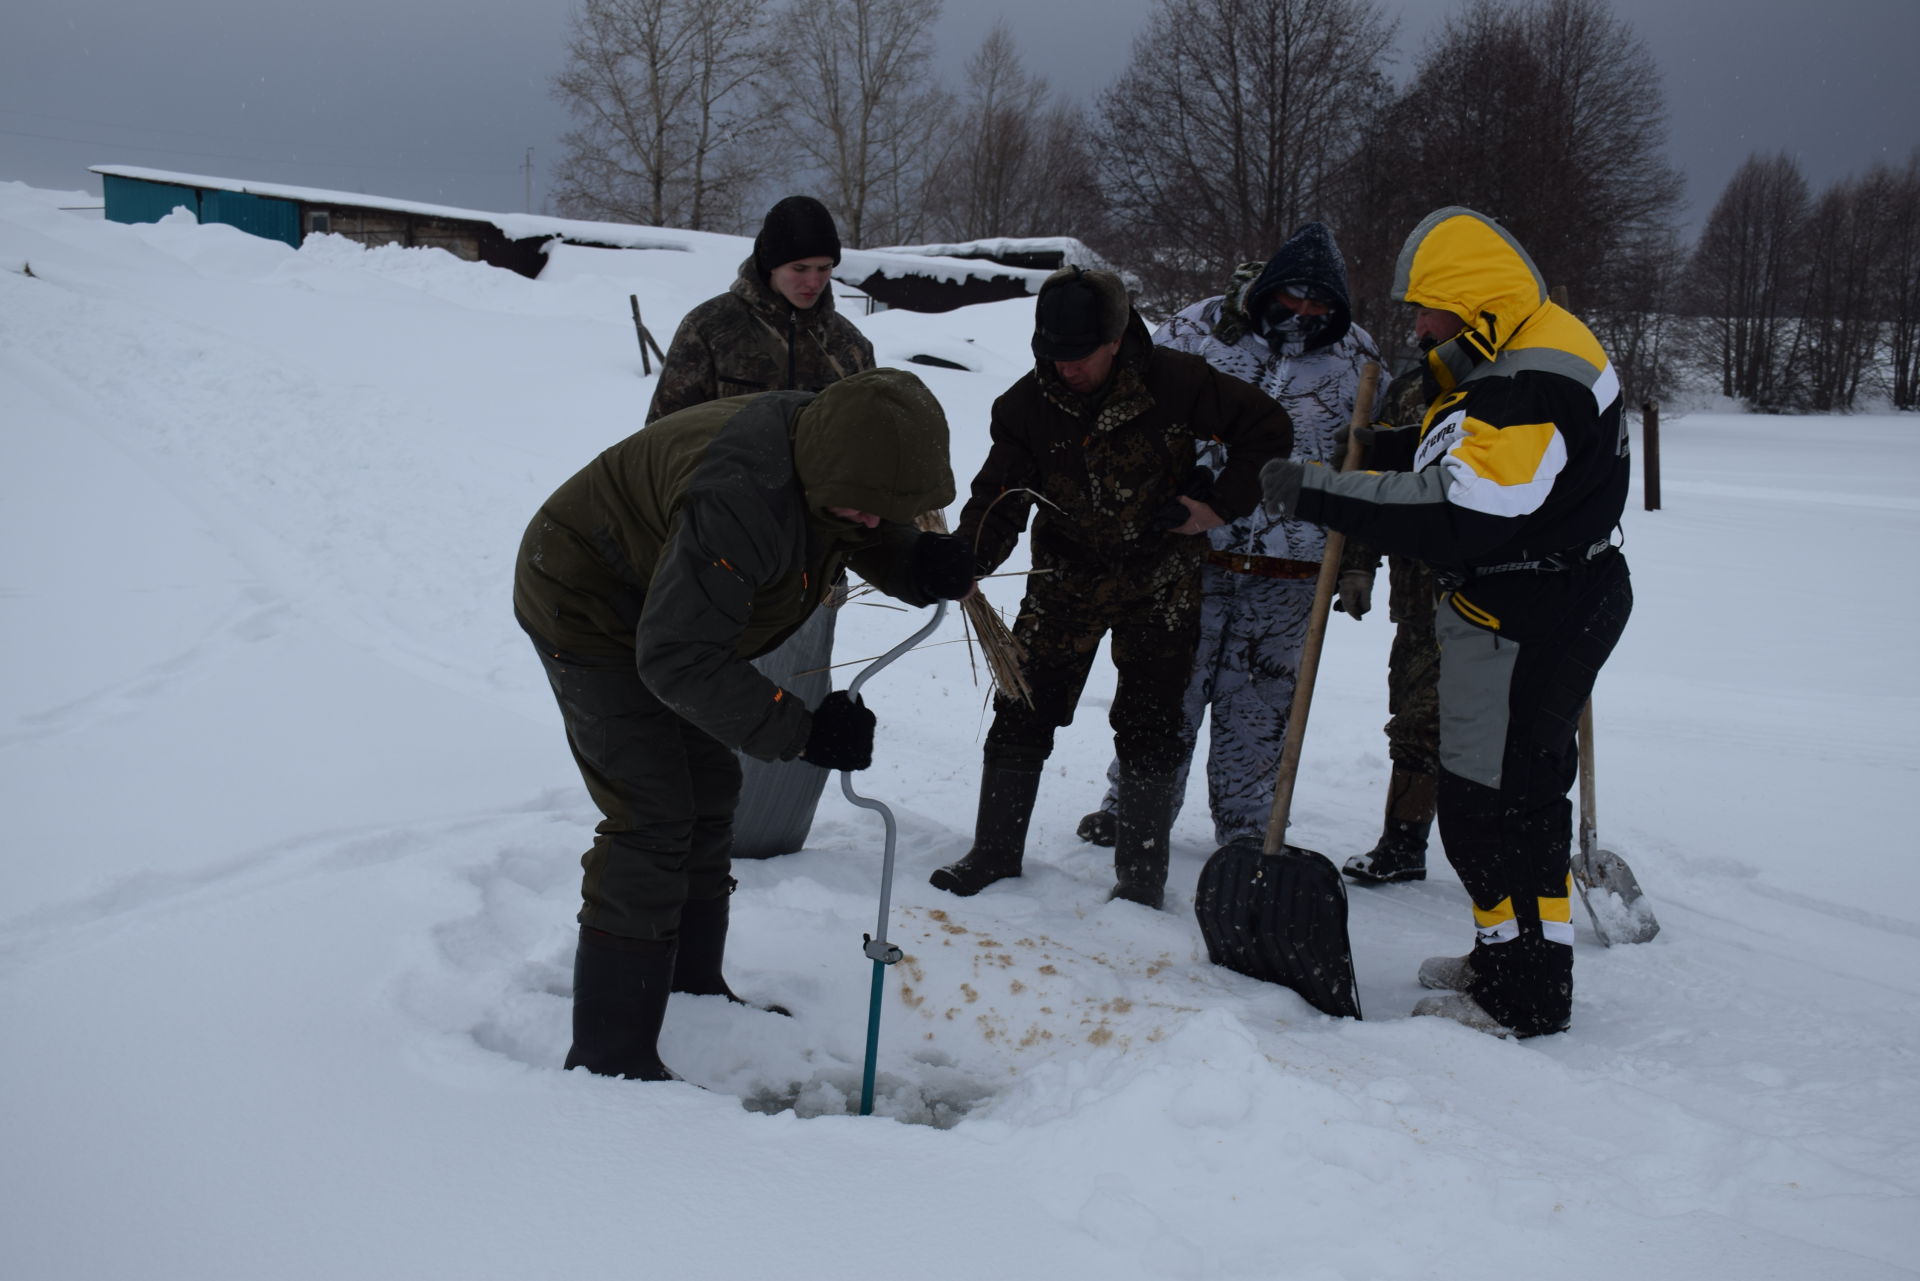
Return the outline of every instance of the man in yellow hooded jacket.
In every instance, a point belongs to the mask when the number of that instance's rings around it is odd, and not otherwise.
[[[1445,1016],[1499,1034],[1529,1036],[1564,1030],[1571,1013],[1572,963],[1569,861],[1577,718],[1632,609],[1628,568],[1610,539],[1624,508],[1630,464],[1618,380],[1601,345],[1581,321],[1549,300],[1541,273],[1511,234],[1491,219],[1459,206],[1429,214],[1409,236],[1396,265],[1394,298],[1414,305],[1431,395],[1420,427],[1369,432],[1369,470],[1342,474],[1289,461],[1270,462],[1261,474],[1266,505],[1431,564],[1438,583],[1440,762],[1438,818],[1445,849],[1473,902],[1477,942],[1466,958],[1434,958],[1421,967],[1422,984],[1453,991],[1418,1003],[1414,1013]]]

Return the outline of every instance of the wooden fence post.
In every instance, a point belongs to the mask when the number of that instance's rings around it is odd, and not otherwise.
[[[643,364],[643,375],[650,375],[652,372],[648,354],[650,348],[653,356],[659,359],[664,367],[665,358],[657,343],[642,321],[637,295],[630,295],[630,303],[633,319],[641,349]]]
[[[1644,510],[1656,511],[1661,509],[1659,450],[1659,407],[1656,401],[1649,400],[1643,403],[1642,434],[1644,461],[1644,479],[1643,488]]]

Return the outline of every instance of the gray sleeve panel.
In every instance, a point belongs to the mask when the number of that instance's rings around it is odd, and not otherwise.
[[[1500,786],[1508,729],[1511,680],[1521,646],[1516,642],[1464,620],[1449,604],[1450,596],[1443,596],[1435,614],[1435,635],[1441,655],[1438,681],[1440,760],[1446,770],[1496,790]]]
[[[1308,483],[1313,483],[1316,471],[1325,482],[1324,487],[1336,496],[1384,506],[1410,506],[1446,503],[1447,484],[1444,469],[1435,467],[1421,472],[1368,472],[1332,473],[1323,468],[1308,470]]]
[[[1461,380],[1463,384],[1491,377],[1511,377],[1523,372],[1544,372],[1564,377],[1592,390],[1600,382],[1603,372],[1584,359],[1570,352],[1548,347],[1537,347],[1520,350],[1502,350],[1493,361],[1481,365]]]
[[[1420,472],[1357,472],[1337,474],[1320,467],[1306,467],[1296,514],[1367,542],[1390,554],[1410,556],[1438,565],[1472,563],[1473,557],[1507,537],[1511,521],[1450,503],[1450,479],[1444,467],[1430,467]]]

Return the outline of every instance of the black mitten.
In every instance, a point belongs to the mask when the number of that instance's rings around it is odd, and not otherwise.
[[[830,770],[858,770],[871,766],[876,717],[863,703],[844,690],[831,692],[814,710],[809,736],[800,754],[801,758]]]
[[[928,532],[917,538],[912,551],[912,569],[915,582],[922,595],[937,600],[958,600],[968,595],[975,583],[976,567],[973,555],[966,541],[952,534]]]

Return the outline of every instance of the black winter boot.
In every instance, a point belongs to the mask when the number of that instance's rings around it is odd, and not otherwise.
[[[683,906],[671,988],[673,992],[691,995],[719,995],[734,1003],[790,1017],[790,1011],[778,1005],[761,1005],[747,1001],[731,990],[724,977],[723,966],[730,915],[730,897],[736,885],[729,877],[726,892],[717,898],[689,901]]]
[[[1426,879],[1425,856],[1435,808],[1436,780],[1433,774],[1415,773],[1396,768],[1391,775],[1386,815],[1381,838],[1371,851],[1347,859],[1341,871],[1360,884],[1382,884]]]
[[[1111,847],[1115,844],[1117,816],[1114,811],[1100,809],[1085,815],[1078,824],[1076,833],[1082,841],[1103,847]]]
[[[1124,899],[1157,910],[1162,907],[1169,864],[1169,838],[1174,809],[1175,775],[1148,773],[1123,765],[1119,779],[1115,850],[1116,885],[1109,897]]]
[[[576,952],[573,1003],[573,1042],[563,1067],[585,1067],[592,1073],[648,1082],[681,1079],[661,1062],[657,1048],[675,966],[675,945],[671,942],[630,939],[582,926]]]
[[[962,859],[934,871],[929,884],[956,895],[971,896],[999,880],[1020,876],[1025,842],[1040,782],[1040,770],[989,764],[983,770],[973,848]]]

